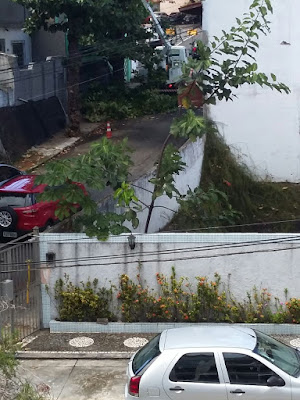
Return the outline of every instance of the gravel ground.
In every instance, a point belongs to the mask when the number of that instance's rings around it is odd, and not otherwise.
[[[290,341],[296,339],[297,339],[300,337],[296,335],[272,335],[273,337],[282,342],[286,344],[290,345]]]
[[[54,333],[50,334],[48,330],[44,330],[26,339],[28,340],[33,339],[30,343],[26,344],[25,342],[23,350],[28,351],[66,351],[99,352],[123,352],[134,351],[138,348],[129,347],[124,345],[124,340],[131,338],[143,338],[149,340],[156,334],[117,333],[119,334],[89,333],[68,333],[64,334]],[[86,347],[74,347],[69,344],[70,340],[76,338],[81,338],[81,337],[93,339],[93,344]],[[298,336],[292,335],[274,335],[275,338],[289,345],[291,340],[298,338]]]
[[[140,334],[130,333],[112,334],[90,333],[70,333],[64,334],[54,333],[50,334],[49,331],[41,331],[34,335],[35,339],[25,346],[22,350],[29,351],[77,351],[88,352],[86,351],[95,352],[105,352],[109,351],[122,352],[135,351],[137,348],[128,347],[123,344],[126,339],[137,337],[140,338],[150,339],[156,334]],[[93,338],[94,343],[87,347],[74,347],[69,344],[70,340],[78,337]]]

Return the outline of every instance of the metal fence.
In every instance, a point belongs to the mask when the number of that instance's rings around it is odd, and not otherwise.
[[[38,236],[31,235],[3,246],[0,250],[0,271],[1,275],[0,280],[1,284],[0,311],[0,328],[4,333],[13,332],[21,339],[31,334],[40,328],[41,310],[40,276],[39,271],[35,270],[39,267],[39,243]],[[11,287],[12,291],[8,290],[9,294],[6,291]]]

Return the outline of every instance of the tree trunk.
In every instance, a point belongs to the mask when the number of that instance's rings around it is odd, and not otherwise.
[[[74,35],[70,34],[68,35],[69,49],[69,59],[67,65],[67,75],[68,97],[68,104],[69,126],[67,130],[67,136],[80,136],[80,122],[81,118],[80,105],[80,94],[79,90],[80,76],[80,66],[81,58],[79,54],[79,39]]]
[[[153,211],[155,204],[156,197],[155,194],[157,189],[157,185],[155,185],[153,190],[151,203],[149,207],[148,214],[146,222],[145,229],[144,233],[148,233],[149,226],[151,219]],[[158,163],[156,173],[156,178],[159,178],[160,174],[161,171],[160,171],[164,154],[167,145],[171,138],[171,133],[169,133],[169,134],[165,140],[162,147]]]

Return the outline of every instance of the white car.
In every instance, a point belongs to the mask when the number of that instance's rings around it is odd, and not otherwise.
[[[127,382],[125,390],[125,400],[132,400],[138,397],[142,400],[234,400],[238,399],[249,400],[300,400],[300,352],[258,331],[237,326],[209,326],[177,328],[163,331],[142,348],[130,359],[127,370]]]

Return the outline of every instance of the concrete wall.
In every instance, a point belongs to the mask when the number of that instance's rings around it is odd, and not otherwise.
[[[280,94],[269,89],[263,89],[258,86],[246,86],[236,91],[238,98],[231,102],[222,102],[210,107],[210,115],[217,123],[226,140],[252,169],[262,177],[269,177],[276,181],[283,181],[300,182],[300,75],[298,71],[300,59],[300,26],[299,22],[300,4],[299,0],[291,0],[287,1],[273,0],[274,15],[269,17],[271,24],[271,34],[266,37],[262,35],[259,41],[260,49],[257,55],[259,70],[268,73],[274,73],[278,79],[288,85],[293,92],[289,95]],[[235,22],[235,17],[242,17],[253,0],[210,0],[203,2],[203,29],[207,31],[211,39],[213,35],[221,36],[221,29],[228,30]]]
[[[0,39],[4,39],[5,41],[5,47],[6,51],[4,51],[8,54],[13,54],[12,43],[15,41],[19,42],[19,41],[24,43],[24,65],[28,65],[31,62],[32,58],[31,39],[29,35],[24,32],[19,28],[12,28],[6,29],[2,27],[0,29]]]
[[[179,174],[175,176],[175,185],[181,194],[186,194],[190,187],[193,191],[198,186],[200,182],[202,165],[204,154],[205,139],[204,138],[195,142],[188,142],[180,148],[180,152],[182,159],[187,165],[186,169]],[[170,199],[165,195],[157,199],[150,223],[148,232],[150,233],[157,232],[165,227],[170,221],[178,210],[179,206],[175,198]],[[153,184],[149,183],[149,179],[155,176],[155,168],[147,174],[141,177],[134,182],[134,187],[138,198],[144,204],[150,205],[153,188]],[[129,227],[135,232],[141,233],[144,232],[146,222],[148,214],[148,208],[145,208],[144,211],[139,213],[138,217],[140,221],[139,227],[134,230],[130,225]]]
[[[35,101],[50,98],[48,97],[57,96],[65,106],[66,101],[66,95],[65,88],[66,84],[65,79],[65,72],[61,58],[50,57],[47,61],[39,63],[30,63],[27,68],[19,69],[16,56],[0,53],[0,89],[1,93],[0,98],[0,107],[10,106],[22,104],[22,102],[18,100],[20,98],[24,100],[33,100]],[[8,104],[8,98],[4,93],[9,93],[10,104]]]
[[[188,276],[193,283],[195,276],[207,276],[213,280],[216,272],[220,274],[224,283],[229,286],[232,293],[238,300],[246,299],[246,292],[254,288],[268,288],[272,295],[284,300],[284,290],[288,287],[290,297],[300,297],[300,271],[299,267],[300,257],[299,235],[277,234],[198,234],[184,233],[180,234],[168,233],[142,235],[136,235],[136,246],[134,250],[129,249],[127,235],[113,236],[106,242],[101,242],[88,238],[83,234],[40,234],[40,252],[42,267],[47,268],[42,270],[43,302],[43,315],[44,327],[48,326],[50,319],[57,317],[56,305],[53,296],[53,290],[56,280],[68,273],[71,281],[75,284],[95,278],[99,279],[100,285],[110,287],[111,283],[118,285],[120,275],[124,273],[134,278],[139,271],[142,278],[152,287],[157,290],[155,275],[157,272],[169,275],[174,265],[178,276]],[[46,264],[46,253],[55,253],[56,264]],[[45,289],[45,285],[49,286],[51,294],[50,298]]]
[[[199,185],[201,176],[202,165],[204,154],[205,137],[194,142],[187,141],[179,150],[183,160],[187,165],[186,169],[179,174],[175,176],[175,184],[181,194],[186,194],[190,187],[193,191]],[[174,198],[170,199],[165,195],[158,198],[155,205],[149,227],[148,232],[151,233],[157,232],[164,228],[171,220],[180,207]],[[155,167],[148,173],[139,177],[132,182],[137,196],[141,200],[142,204],[150,206],[153,188],[153,184],[148,181],[155,176]],[[124,209],[116,206],[116,202],[112,196],[111,190],[107,189],[101,192],[90,189],[91,197],[98,203],[100,212],[112,212],[123,213]],[[136,233],[144,233],[149,209],[145,206],[138,214],[140,222],[137,229],[133,229],[130,223],[126,224],[130,230]],[[51,230],[56,231],[55,225]]]

